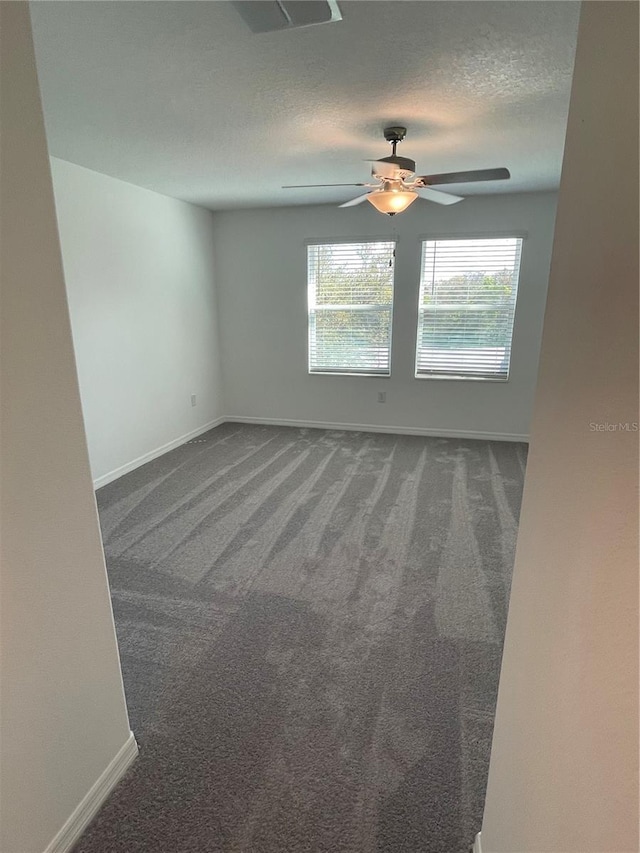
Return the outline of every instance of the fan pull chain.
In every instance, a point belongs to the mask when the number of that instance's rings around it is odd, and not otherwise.
[[[391,223],[391,238],[393,245],[392,254],[389,260],[389,268],[392,268],[396,257],[396,246],[399,239],[397,226],[393,220]]]

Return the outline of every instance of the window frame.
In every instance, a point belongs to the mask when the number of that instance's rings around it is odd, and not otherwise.
[[[396,235],[391,236],[385,235],[326,238],[311,238],[304,241],[306,277],[307,306],[306,310],[307,326],[307,376],[337,376],[384,379],[390,378],[392,374],[392,349],[395,294],[397,248],[399,240]],[[311,338],[312,334],[311,321],[312,290],[309,274],[309,248],[316,246],[347,245],[356,245],[364,243],[385,243],[393,245],[393,269],[391,302],[383,305],[333,305],[329,307],[334,310],[365,311],[379,308],[389,311],[388,371],[384,372],[370,372],[340,369],[338,370],[312,369],[311,360]]]
[[[522,268],[522,258],[529,232],[509,230],[507,231],[473,232],[456,233],[448,232],[431,233],[418,235],[420,249],[419,276],[416,311],[414,359],[414,379],[421,380],[486,382],[504,384],[508,383],[511,379],[513,359],[513,342],[516,335]],[[521,240],[518,271],[516,295],[513,313],[513,322],[511,330],[511,341],[509,362],[506,376],[502,377],[480,376],[456,374],[418,372],[420,325],[421,312],[422,280],[425,246],[426,242],[446,241],[490,240],[492,239],[516,239]]]

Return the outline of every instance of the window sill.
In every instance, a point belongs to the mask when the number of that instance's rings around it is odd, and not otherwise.
[[[413,378],[420,380],[436,380],[440,381],[444,380],[481,382],[500,383],[506,383],[509,381],[509,377],[504,378],[500,377],[467,376],[463,375],[439,375],[415,374]]]
[[[365,373],[341,371],[308,371],[308,376],[344,376],[366,378],[388,378],[392,375],[390,372],[386,373]]]

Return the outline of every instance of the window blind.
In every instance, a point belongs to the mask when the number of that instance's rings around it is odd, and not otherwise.
[[[308,300],[309,372],[389,375],[393,292],[395,243],[388,241],[308,245]]]
[[[416,356],[416,376],[440,376],[500,380],[508,380],[522,241],[520,237],[484,239],[441,239],[424,241],[423,245]]]

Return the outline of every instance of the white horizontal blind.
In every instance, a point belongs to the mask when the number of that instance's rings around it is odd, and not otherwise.
[[[309,338],[309,372],[389,375],[394,269],[395,243],[391,241],[364,242],[308,245],[308,316]]]
[[[416,376],[441,376],[501,380],[508,378],[522,243],[521,237],[483,239],[442,239],[424,241],[423,247],[416,357]]]

